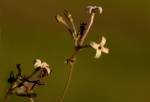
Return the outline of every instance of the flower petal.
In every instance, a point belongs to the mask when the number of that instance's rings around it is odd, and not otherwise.
[[[92,42],[90,43],[91,47],[95,48],[93,49],[98,49],[99,46],[100,45],[94,42]]]
[[[101,50],[96,50],[96,53],[95,58],[98,59],[101,55]]]
[[[88,13],[92,13],[93,6],[88,6],[87,5],[86,10]]]
[[[99,12],[100,15],[103,11],[102,7],[97,7],[97,8]]]
[[[102,47],[101,51],[107,54],[109,53],[109,49],[104,47]]]
[[[35,59],[37,60],[34,60],[33,64],[34,62],[34,66],[35,68],[43,66],[42,65],[41,60],[39,59]]]
[[[106,39],[103,35],[102,37],[102,41],[101,39],[100,45],[103,46],[106,44]]]
[[[45,62],[42,63],[42,68],[46,69],[46,70],[49,75],[51,71],[50,70],[49,65]]]

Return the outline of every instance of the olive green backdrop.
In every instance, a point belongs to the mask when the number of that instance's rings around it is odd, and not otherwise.
[[[86,0],[82,1],[78,0],[66,0],[62,1],[52,0],[3,0],[1,3],[1,18],[0,51],[0,101],[2,101],[5,93],[9,86],[7,79],[11,70],[17,72],[15,67],[17,63],[21,63],[23,72],[27,76],[33,69],[33,65],[32,61],[37,58],[48,63],[53,71],[52,75],[44,80],[48,83],[44,86],[36,87],[35,91],[38,95],[34,102],[57,102],[61,94],[66,83],[69,70],[69,66],[64,63],[66,57],[70,57],[73,50],[72,46],[73,42],[64,26],[56,22],[54,15],[58,14],[63,15],[63,10],[65,9],[72,13],[77,28],[82,21],[88,22],[90,15],[85,12],[85,6],[92,5],[102,6],[104,13],[96,15],[94,23],[84,44],[88,44],[92,41],[99,42],[104,35],[107,39],[106,45],[110,50],[109,55],[103,54],[99,60],[94,59],[95,51],[92,49],[85,49],[80,53],[74,69],[73,75],[69,89],[63,102],[150,102],[150,53],[150,5],[149,7],[150,1],[146,0]],[[8,102],[29,102],[28,98],[17,97],[13,95],[9,97]]]

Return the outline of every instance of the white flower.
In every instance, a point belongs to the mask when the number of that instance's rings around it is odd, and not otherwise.
[[[105,37],[102,37],[102,39],[100,43],[98,44],[94,42],[92,42],[90,43],[91,47],[95,49],[96,51],[95,59],[96,58],[97,59],[101,56],[101,52],[103,52],[107,54],[109,53],[109,49],[104,47],[104,46],[106,42],[106,41]]]
[[[40,67],[46,70],[49,75],[51,71],[48,64],[45,62],[41,62],[41,60],[40,59],[36,59],[34,62],[34,66],[35,68]]]
[[[94,13],[99,12],[97,13],[101,14],[103,10],[102,9],[101,7],[93,6],[87,6],[86,9],[87,12],[90,13]]]

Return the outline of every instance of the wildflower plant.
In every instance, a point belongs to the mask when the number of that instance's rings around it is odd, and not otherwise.
[[[102,38],[102,39],[100,43],[96,43],[92,41],[88,44],[84,44],[84,41],[88,34],[90,29],[92,26],[94,19],[96,13],[101,14],[102,12],[102,8],[97,6],[87,6],[86,9],[87,13],[89,13],[91,17],[88,23],[84,22],[82,22],[77,31],[72,15],[66,10],[64,10],[64,15],[66,19],[59,15],[56,15],[55,17],[57,21],[65,26],[69,32],[70,35],[74,42],[73,46],[74,50],[74,51],[69,59],[68,57],[65,62],[66,63],[70,66],[70,70],[67,82],[63,92],[62,93],[60,97],[59,102],[62,102],[64,98],[69,87],[74,67],[74,65],[77,59],[79,52],[84,48],[92,48],[96,50],[95,58],[97,59],[100,58],[102,52],[106,53],[106,55],[109,51],[108,48],[104,47],[104,46],[106,43],[106,39],[103,35]],[[22,65],[18,64],[17,65],[18,72],[16,76],[15,76],[13,71],[10,72],[10,75],[8,79],[8,83],[10,83],[10,87],[8,91],[5,96],[4,101],[11,95],[14,94],[18,96],[30,98],[31,102],[34,102],[33,98],[37,97],[37,93],[34,92],[34,89],[36,85],[41,86],[45,85],[45,81],[44,83],[43,78],[51,74],[52,71],[49,66],[46,62],[43,62],[39,59],[37,59],[33,61],[34,67],[34,69],[32,73],[27,76],[23,76],[22,73],[21,66]],[[65,21],[68,20],[68,23]],[[34,77],[35,76],[37,77]]]
[[[103,52],[107,54],[109,52],[108,48],[105,48],[104,46],[106,42],[106,38],[104,37],[102,37],[102,41],[98,44],[94,42],[89,43],[91,44],[83,45],[85,38],[86,38],[93,23],[94,19],[96,13],[101,14],[102,12],[102,8],[97,6],[87,6],[86,9],[87,13],[89,13],[91,17],[88,24],[84,22],[80,24],[79,31],[76,30],[75,24],[72,16],[69,12],[65,10],[64,13],[64,15],[69,22],[69,25],[62,16],[58,15],[55,16],[56,20],[60,23],[61,23],[66,27],[70,34],[74,42],[73,48],[74,46],[74,51],[70,58],[69,57],[66,61],[66,63],[68,63],[70,67],[70,72],[68,78],[68,80],[65,87],[63,92],[59,100],[59,102],[62,102],[65,96],[69,86],[72,75],[73,70],[75,62],[76,62],[78,54],[81,50],[81,49],[86,48],[93,48],[97,51],[96,52],[95,58],[97,59],[100,58],[101,54],[101,52]]]

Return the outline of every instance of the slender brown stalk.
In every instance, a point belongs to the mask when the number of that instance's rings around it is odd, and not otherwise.
[[[59,102],[62,102],[65,96],[67,91],[70,84],[71,79],[74,65],[73,64],[71,65],[70,63],[70,70],[67,82],[64,90],[63,93],[60,98]]]
[[[71,60],[67,63],[71,66],[70,67],[69,71],[70,69],[68,79],[66,85],[62,94],[59,100],[59,102],[62,102],[64,98],[69,87],[72,76],[72,74],[74,66],[74,62],[71,61],[75,61],[77,57],[78,53],[80,50],[80,48],[76,48],[78,49],[75,49],[74,55],[73,53]]]
[[[64,14],[71,24],[73,30],[72,34],[73,32],[76,36],[76,33],[77,35],[75,25],[73,20],[72,15],[65,10],[64,13]]]

